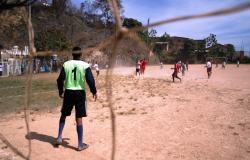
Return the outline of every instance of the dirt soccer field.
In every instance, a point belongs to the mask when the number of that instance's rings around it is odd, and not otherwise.
[[[135,68],[131,67],[116,68],[113,80],[113,99],[117,122],[117,145],[116,160],[250,160],[250,65],[242,65],[238,68],[234,65],[227,65],[225,70],[218,68],[214,68],[211,79],[207,80],[206,70],[203,65],[190,65],[188,71],[183,78],[182,84],[177,80],[173,84],[171,77],[171,66],[167,65],[162,69],[158,66],[153,66],[146,68],[146,73],[144,78],[135,78],[134,75]],[[32,150],[31,159],[36,160],[106,160],[110,159],[111,146],[111,133],[109,108],[107,106],[104,76],[106,71],[101,71],[101,76],[96,79],[98,94],[98,101],[94,102],[88,92],[88,117],[83,120],[84,128],[84,139],[85,143],[89,144],[89,148],[81,152],[74,151],[77,144],[77,139],[76,128],[74,120],[74,114],[66,120],[63,136],[64,138],[64,145],[56,149],[53,145],[57,134],[60,111],[61,100],[57,97],[56,84],[48,94],[41,95],[40,100],[47,96],[55,98],[55,102],[50,104],[54,104],[58,106],[43,106],[43,102],[39,104],[39,109],[32,109],[30,117],[31,134],[29,138],[26,133],[23,113],[19,111],[6,113],[1,116],[0,123],[0,132],[5,138],[25,155],[28,153],[28,139],[31,139],[32,145]],[[0,159],[21,159],[12,152],[10,148],[0,141]],[[55,82],[58,74],[39,74],[33,77],[34,80],[39,79]],[[2,105],[6,101],[3,97],[0,101],[1,107],[10,107]],[[9,97],[8,101],[13,101],[15,97],[11,98]]]

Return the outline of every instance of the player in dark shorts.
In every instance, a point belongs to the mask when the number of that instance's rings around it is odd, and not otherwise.
[[[212,72],[212,63],[210,59],[208,59],[208,60],[205,67],[207,68],[207,70],[208,80],[211,76]]]
[[[139,75],[140,77],[140,66],[141,64],[139,60],[138,60],[136,64],[136,76]]]
[[[188,72],[189,63],[190,62],[186,61],[186,69]]]
[[[147,62],[145,58],[141,60],[140,61],[140,71],[141,75],[144,75],[146,66],[148,62],[148,60]]]
[[[63,103],[61,111],[61,115],[59,123],[59,128],[57,140],[57,145],[62,144],[62,134],[65,123],[66,117],[71,115],[71,111],[75,105],[76,128],[78,136],[78,146],[77,150],[80,151],[85,149],[89,146],[83,142],[83,132],[82,117],[87,117],[86,106],[85,81],[86,81],[95,100],[97,99],[97,93],[95,85],[95,81],[92,74],[89,64],[85,62],[80,60],[82,53],[80,47],[74,47],[72,52],[73,60],[66,61],[63,65],[62,69],[58,78],[57,83],[60,97],[63,98]],[[65,91],[63,90],[65,87]]]

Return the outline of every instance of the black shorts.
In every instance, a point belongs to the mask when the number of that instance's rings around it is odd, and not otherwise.
[[[139,72],[141,70],[138,68],[136,68],[136,72]]]
[[[207,72],[212,72],[212,68],[207,68]]]
[[[74,105],[75,107],[75,114],[76,118],[87,117],[86,108],[86,95],[84,90],[65,90],[63,102],[63,106],[62,107],[61,112],[63,116],[70,116],[73,108]]]

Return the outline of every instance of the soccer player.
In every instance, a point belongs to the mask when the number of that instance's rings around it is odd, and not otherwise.
[[[183,61],[182,63],[181,61],[181,68],[182,76],[186,75],[185,74],[186,66]]]
[[[208,80],[211,76],[212,72],[212,64],[209,58],[208,60],[205,67],[207,68]]]
[[[163,62],[160,62],[160,69],[163,69]]]
[[[57,140],[56,144],[58,145],[62,144],[62,134],[65,123],[66,116],[70,116],[74,105],[75,107],[76,129],[78,136],[78,146],[77,150],[80,151],[85,149],[89,146],[83,142],[83,132],[82,117],[87,117],[86,109],[86,105],[85,80],[89,87],[95,101],[97,98],[97,93],[95,85],[95,81],[88,63],[80,60],[82,53],[80,47],[74,47],[72,52],[73,60],[69,60],[64,63],[61,71],[57,81],[58,88],[60,97],[63,98],[63,103],[61,111],[61,116],[59,122],[59,128]],[[65,88],[65,91],[62,89]]]
[[[146,65],[148,62],[148,60],[147,62],[145,58],[141,60],[140,63],[140,69],[141,75],[145,75],[144,74],[145,71]]]
[[[190,62],[186,61],[186,69],[188,72],[189,63]]]
[[[177,62],[176,64],[175,62],[174,68],[170,68],[173,69],[174,69],[174,71],[172,75],[173,81],[174,83],[174,78],[176,78],[180,80],[181,83],[181,78],[179,77],[178,76],[179,71],[180,67],[180,63],[182,62]]]
[[[222,64],[222,69],[225,69],[226,65],[226,61],[224,60]]]
[[[140,66],[141,64],[139,60],[138,60],[136,64],[136,77],[138,73],[139,77],[140,77]]]
[[[93,67],[95,68],[97,76],[98,77],[100,72],[98,63],[96,62]]]

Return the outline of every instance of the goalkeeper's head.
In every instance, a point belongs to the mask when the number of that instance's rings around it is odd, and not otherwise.
[[[82,55],[82,49],[79,47],[77,46],[72,49],[72,53],[73,59],[80,59]]]

